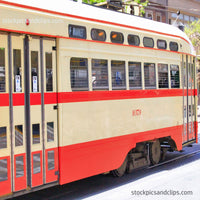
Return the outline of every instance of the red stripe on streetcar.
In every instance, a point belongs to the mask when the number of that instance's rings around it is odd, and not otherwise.
[[[9,106],[9,94],[7,93],[1,93],[0,96],[0,107],[3,106]]]
[[[25,102],[24,101],[24,93],[13,93],[13,106],[24,106]]]
[[[58,100],[58,93],[54,92],[50,92],[52,93],[44,93],[44,104],[57,104]]]
[[[167,90],[134,90],[114,91],[94,91],[74,92],[64,92],[58,93],[58,103],[63,103],[78,102],[93,101],[112,100],[134,99],[147,98],[167,97],[183,96],[183,90],[181,89],[171,89]]]
[[[31,93],[30,96],[30,105],[41,105],[41,93]]]

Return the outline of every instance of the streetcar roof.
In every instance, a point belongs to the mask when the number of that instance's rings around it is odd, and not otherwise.
[[[69,0],[58,0],[54,1],[42,0],[38,1],[32,0],[27,1],[25,0],[7,0],[4,2],[9,2],[27,6],[33,7],[50,11],[72,15],[81,17],[82,18],[92,19],[100,22],[108,22],[112,24],[127,25],[125,26],[135,27],[142,30],[172,36],[177,36],[183,38],[190,44],[191,48],[191,53],[194,54],[194,49],[189,39],[185,33],[176,27],[165,23],[158,22],[144,18],[113,11],[106,9],[102,9],[98,7],[87,5],[88,4],[79,3]]]

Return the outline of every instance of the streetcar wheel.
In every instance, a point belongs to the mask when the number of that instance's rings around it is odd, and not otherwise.
[[[152,165],[158,164],[160,162],[161,156],[161,148],[159,140],[156,140],[156,141],[150,144],[150,150],[149,154],[150,160]]]
[[[128,160],[128,158],[127,155],[124,161],[121,166],[117,169],[111,171],[112,175],[116,177],[120,177],[123,176],[126,171]]]

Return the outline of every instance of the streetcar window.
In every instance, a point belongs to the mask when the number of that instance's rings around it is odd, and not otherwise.
[[[115,89],[125,89],[126,87],[125,70],[125,61],[111,61],[111,65],[112,79],[112,88]]]
[[[108,64],[107,60],[97,59],[92,59],[92,83],[93,89],[108,89]]]
[[[18,146],[23,146],[23,126],[21,125],[16,125],[15,128],[15,144],[16,148]]]
[[[46,91],[53,91],[53,73],[52,58],[52,53],[47,52],[45,53],[46,69]]]
[[[31,51],[31,84],[32,92],[39,92],[39,71],[38,56],[38,51]]]
[[[0,149],[7,148],[7,128],[5,127],[0,127]]]
[[[38,154],[33,154],[33,174],[36,174],[41,172],[41,160],[40,153],[36,153]]]
[[[144,47],[146,47],[153,48],[154,46],[154,42],[153,38],[145,37],[143,39],[143,43]]]
[[[158,76],[159,88],[167,88],[169,87],[168,82],[168,65],[166,64],[158,64]]]
[[[0,162],[0,170],[1,168],[0,173],[0,182],[2,182],[8,180],[8,160],[6,159],[1,159]]]
[[[119,32],[113,32],[115,31],[111,32],[110,36],[111,40],[112,43],[116,43],[123,44],[124,40],[124,38],[123,34]]]
[[[170,69],[171,83],[171,88],[179,88],[180,87],[180,83],[179,70],[179,66],[177,65],[170,65]]]
[[[6,90],[6,86],[5,88],[6,83],[5,72],[5,50],[4,48],[0,48],[0,92],[5,92]]]
[[[129,83],[130,89],[138,88],[142,88],[142,84],[141,69],[141,63],[135,62],[129,62]]]
[[[70,23],[69,27],[68,25],[69,37],[76,38],[86,39],[86,27],[82,26],[72,25]]]
[[[40,142],[40,125],[38,124],[33,124],[32,127],[32,143],[35,144],[39,144]]]
[[[103,41],[107,40],[106,39],[106,34],[104,30],[98,29],[94,29],[94,27],[91,31],[91,36],[92,40]]]
[[[178,43],[174,42],[170,42],[169,46],[170,44],[170,50],[173,51],[178,51]]]
[[[56,152],[52,151],[48,151],[48,170],[52,170],[55,169],[55,161],[54,156],[55,158],[54,153]]]
[[[155,68],[155,64],[151,63],[144,63],[144,72],[145,84],[145,88],[156,88],[156,75]]]
[[[164,40],[157,40],[157,45],[158,49],[167,49],[167,42]]]
[[[140,45],[140,41],[139,36],[135,35],[133,35],[129,34],[128,37],[128,44],[130,45],[139,46]]]
[[[24,175],[24,156],[17,156],[15,161],[16,171],[16,178],[21,177],[25,176]]]
[[[22,73],[21,58],[21,50],[19,49],[14,49],[13,51],[14,71],[14,92],[22,92]]]
[[[47,122],[47,142],[53,142],[54,140],[54,122]]]
[[[71,84],[72,91],[81,91],[79,90],[85,91],[83,90],[87,91],[88,89],[88,60],[85,58],[71,58],[70,64],[70,68]]]

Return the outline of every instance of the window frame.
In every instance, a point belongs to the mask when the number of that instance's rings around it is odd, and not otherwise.
[[[68,34],[70,38],[87,39],[85,38],[87,38],[87,31],[85,26],[70,24],[68,26]],[[71,34],[70,35],[71,31],[70,33],[70,27],[77,28],[82,28],[84,30],[83,37]]]
[[[155,44],[154,39],[150,37],[144,37],[143,40],[143,46],[149,48],[154,48]],[[145,40],[147,39],[151,39],[153,42],[153,46],[149,46],[145,45]]]
[[[102,29],[92,28],[90,32],[92,40],[97,41],[105,42],[106,40],[106,36],[107,38],[106,33],[106,31]],[[93,38],[93,34],[91,33],[95,30],[98,31],[102,31],[104,33],[105,37],[103,40],[95,39]]]
[[[178,52],[179,50],[179,46],[177,42],[170,41],[169,45],[170,51]],[[174,50],[172,47],[173,44],[176,44],[177,46],[177,50]]]
[[[166,50],[167,48],[167,41],[166,40],[158,39],[157,42],[157,48],[160,49]],[[165,42],[165,47],[163,47],[159,46],[159,42],[162,42],[160,41]]]
[[[132,34],[128,34],[127,39],[129,45],[134,46],[140,46],[140,37],[137,35]],[[138,40],[138,45],[134,44],[130,44],[132,43],[129,41],[129,36],[132,36],[137,38]]]
[[[110,39],[112,43],[119,44],[123,44],[124,42],[124,34],[120,32],[112,31],[111,31],[110,35]],[[122,39],[121,43],[120,41],[114,41],[112,38],[112,34],[114,34],[121,35]]]

